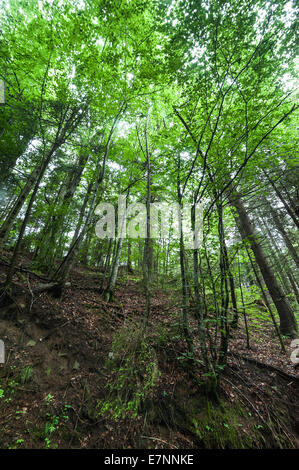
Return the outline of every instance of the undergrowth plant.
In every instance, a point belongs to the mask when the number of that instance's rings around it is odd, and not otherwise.
[[[66,424],[69,420],[68,411],[71,405],[64,405],[63,411],[59,414],[53,414],[50,412],[46,412],[46,422],[41,436],[44,440],[46,449],[55,448],[57,447],[57,444],[52,443],[51,438],[53,433],[59,429],[62,425]],[[50,406],[54,398],[49,392],[45,399],[45,404],[48,408]]]
[[[109,414],[114,420],[136,417],[143,402],[150,397],[160,374],[156,354],[153,348],[148,345],[144,336],[142,326],[132,323],[118,330],[115,336],[110,353],[105,365],[107,371],[110,375],[110,379],[106,386],[108,393],[106,398],[98,402],[98,415]]]

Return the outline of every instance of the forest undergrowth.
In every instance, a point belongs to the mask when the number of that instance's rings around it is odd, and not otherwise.
[[[5,341],[7,360],[0,368],[0,418],[2,430],[0,440],[0,448],[88,448],[119,449],[142,448],[150,449],[239,448],[298,448],[298,399],[298,373],[290,360],[291,348],[286,340],[286,355],[282,352],[271,321],[264,312],[261,323],[261,312],[254,303],[248,306],[247,316],[250,346],[248,350],[244,322],[242,318],[230,341],[227,366],[222,372],[217,398],[209,393],[206,376],[198,353],[195,384],[189,373],[186,347],[182,338],[181,309],[178,300],[178,290],[174,282],[166,282],[162,289],[158,282],[153,282],[152,301],[152,315],[145,337],[142,328],[142,321],[145,304],[140,274],[122,272],[119,277],[114,299],[108,304],[98,290],[101,271],[83,266],[74,269],[69,286],[60,300],[56,299],[47,292],[30,295],[41,282],[40,275],[30,272],[30,259],[23,253],[20,270],[15,274],[13,301],[0,311],[1,323],[0,335]],[[199,349],[196,319],[191,317],[190,324],[195,346]],[[1,258],[1,280],[5,275],[6,263],[4,254]]]

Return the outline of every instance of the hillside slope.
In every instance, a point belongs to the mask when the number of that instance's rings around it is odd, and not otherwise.
[[[13,295],[13,302],[0,310],[0,338],[4,339],[6,350],[6,363],[0,366],[0,418],[2,431],[0,437],[0,448],[169,448],[287,448],[298,447],[298,422],[296,418],[298,376],[288,357],[281,354],[279,344],[270,327],[256,331],[250,350],[246,350],[246,340],[243,328],[239,328],[231,342],[228,366],[223,373],[218,401],[207,393],[199,357],[197,375],[203,386],[195,385],[188,373],[185,355],[185,346],[181,339],[180,310],[178,303],[178,293],[174,287],[155,288],[153,292],[152,316],[146,340],[139,339],[144,309],[144,297],[139,275],[123,273],[119,279],[116,298],[109,304],[102,299],[98,287],[101,273],[84,267],[76,268],[72,274],[71,284],[60,301],[46,292],[28,296],[41,281],[40,276],[27,272],[25,256],[22,266],[15,279],[16,291]],[[6,269],[3,262],[1,269],[2,277]]]

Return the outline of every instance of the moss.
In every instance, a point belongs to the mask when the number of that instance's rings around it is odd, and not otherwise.
[[[262,448],[266,447],[264,435],[266,431],[251,413],[244,407],[239,404],[231,403],[220,399],[217,401],[209,399],[203,389],[191,396],[186,396],[186,386],[182,383],[177,386],[175,394],[172,400],[164,402],[162,411],[162,403],[156,403],[154,417],[149,414],[153,422],[163,422],[167,425],[180,430],[184,434],[192,435],[197,448],[220,449],[233,449]]]
[[[205,406],[196,417],[196,409],[193,408],[193,416],[190,421],[189,428],[198,438],[202,443],[203,447],[207,448],[234,449],[250,448],[255,447],[251,431],[249,430],[256,424],[252,418],[248,417],[248,413],[239,405],[228,404],[222,401],[217,405],[207,400]]]

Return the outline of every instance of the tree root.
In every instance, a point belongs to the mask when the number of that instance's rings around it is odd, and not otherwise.
[[[251,363],[261,368],[267,369],[274,372],[278,373],[281,376],[287,380],[290,380],[295,381],[299,383],[299,379],[295,376],[287,373],[276,367],[259,361],[257,359],[244,356],[238,353],[232,351],[227,353],[230,355]]]

